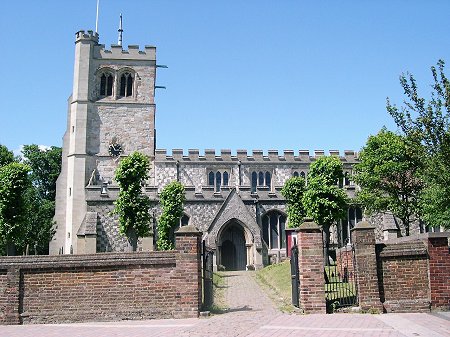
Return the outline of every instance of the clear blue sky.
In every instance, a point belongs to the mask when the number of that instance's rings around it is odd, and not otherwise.
[[[450,64],[450,0],[309,1],[241,0],[214,1],[122,0],[100,0],[99,35],[102,44],[116,43],[119,12],[124,15],[124,44],[156,45],[158,64],[166,64],[170,68],[159,70],[156,84],[166,86],[168,90],[157,90],[157,148],[242,149],[311,149],[361,149],[369,134],[374,134],[384,125],[395,131],[395,127],[385,108],[386,96],[400,104],[403,92],[397,79],[402,72],[409,71],[415,75],[425,96],[429,95],[431,80],[430,67],[441,57]],[[94,29],[96,0],[63,1],[59,0],[2,2],[1,37],[0,51],[2,67],[0,86],[0,143],[17,150],[22,144],[61,145],[66,125],[67,100],[72,88],[75,32],[81,29]]]

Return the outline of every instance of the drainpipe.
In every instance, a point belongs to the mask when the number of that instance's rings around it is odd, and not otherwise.
[[[241,162],[239,159],[238,164],[238,186],[239,184],[238,188],[239,187],[242,185],[241,170]]]

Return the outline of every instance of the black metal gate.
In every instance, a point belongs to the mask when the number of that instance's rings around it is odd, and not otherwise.
[[[203,283],[202,287],[203,291],[203,308],[210,308],[213,303],[213,251],[206,247],[205,240],[202,243],[202,278]]]
[[[294,245],[291,249],[291,258],[290,262],[291,272],[291,277],[292,299],[292,304],[297,307],[299,307],[299,284],[300,286],[299,273],[298,249],[297,245]]]
[[[345,247],[337,250],[335,260],[328,266],[324,266],[325,288],[325,293],[328,312],[332,312],[339,308],[358,305],[357,286],[354,249],[353,246],[348,245]],[[331,256],[335,254],[330,254]]]

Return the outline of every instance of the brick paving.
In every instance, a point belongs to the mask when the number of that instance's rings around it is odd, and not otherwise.
[[[229,272],[225,275],[227,289],[225,299],[229,308],[225,313],[206,318],[196,319],[131,321],[111,322],[96,322],[79,324],[0,326],[0,336],[11,337],[52,337],[56,336],[73,337],[93,337],[112,336],[116,337],[171,336],[189,337],[194,336],[212,336],[216,337],[229,336],[269,337],[277,336],[340,337],[348,336],[377,337],[450,337],[450,313],[437,313],[429,314],[419,313],[378,315],[362,314],[307,315],[287,314],[279,312],[271,301],[260,289],[255,281],[253,272]]]

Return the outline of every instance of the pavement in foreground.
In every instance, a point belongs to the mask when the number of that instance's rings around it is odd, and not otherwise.
[[[373,315],[369,314],[354,314],[310,315],[286,314],[278,311],[271,300],[261,290],[254,280],[252,273],[248,272],[227,272],[226,277],[226,289],[225,300],[230,308],[227,312],[207,318],[194,319],[105,322],[98,322],[71,324],[4,326],[0,327],[0,336],[15,337],[45,337],[61,336],[68,337],[99,337],[103,336],[126,337],[157,336],[212,336],[216,337],[227,336],[271,337],[276,336],[306,336],[310,337],[327,336],[339,337],[344,336],[410,337],[425,336],[429,337],[446,336],[450,337],[450,312],[440,313],[416,313]]]

